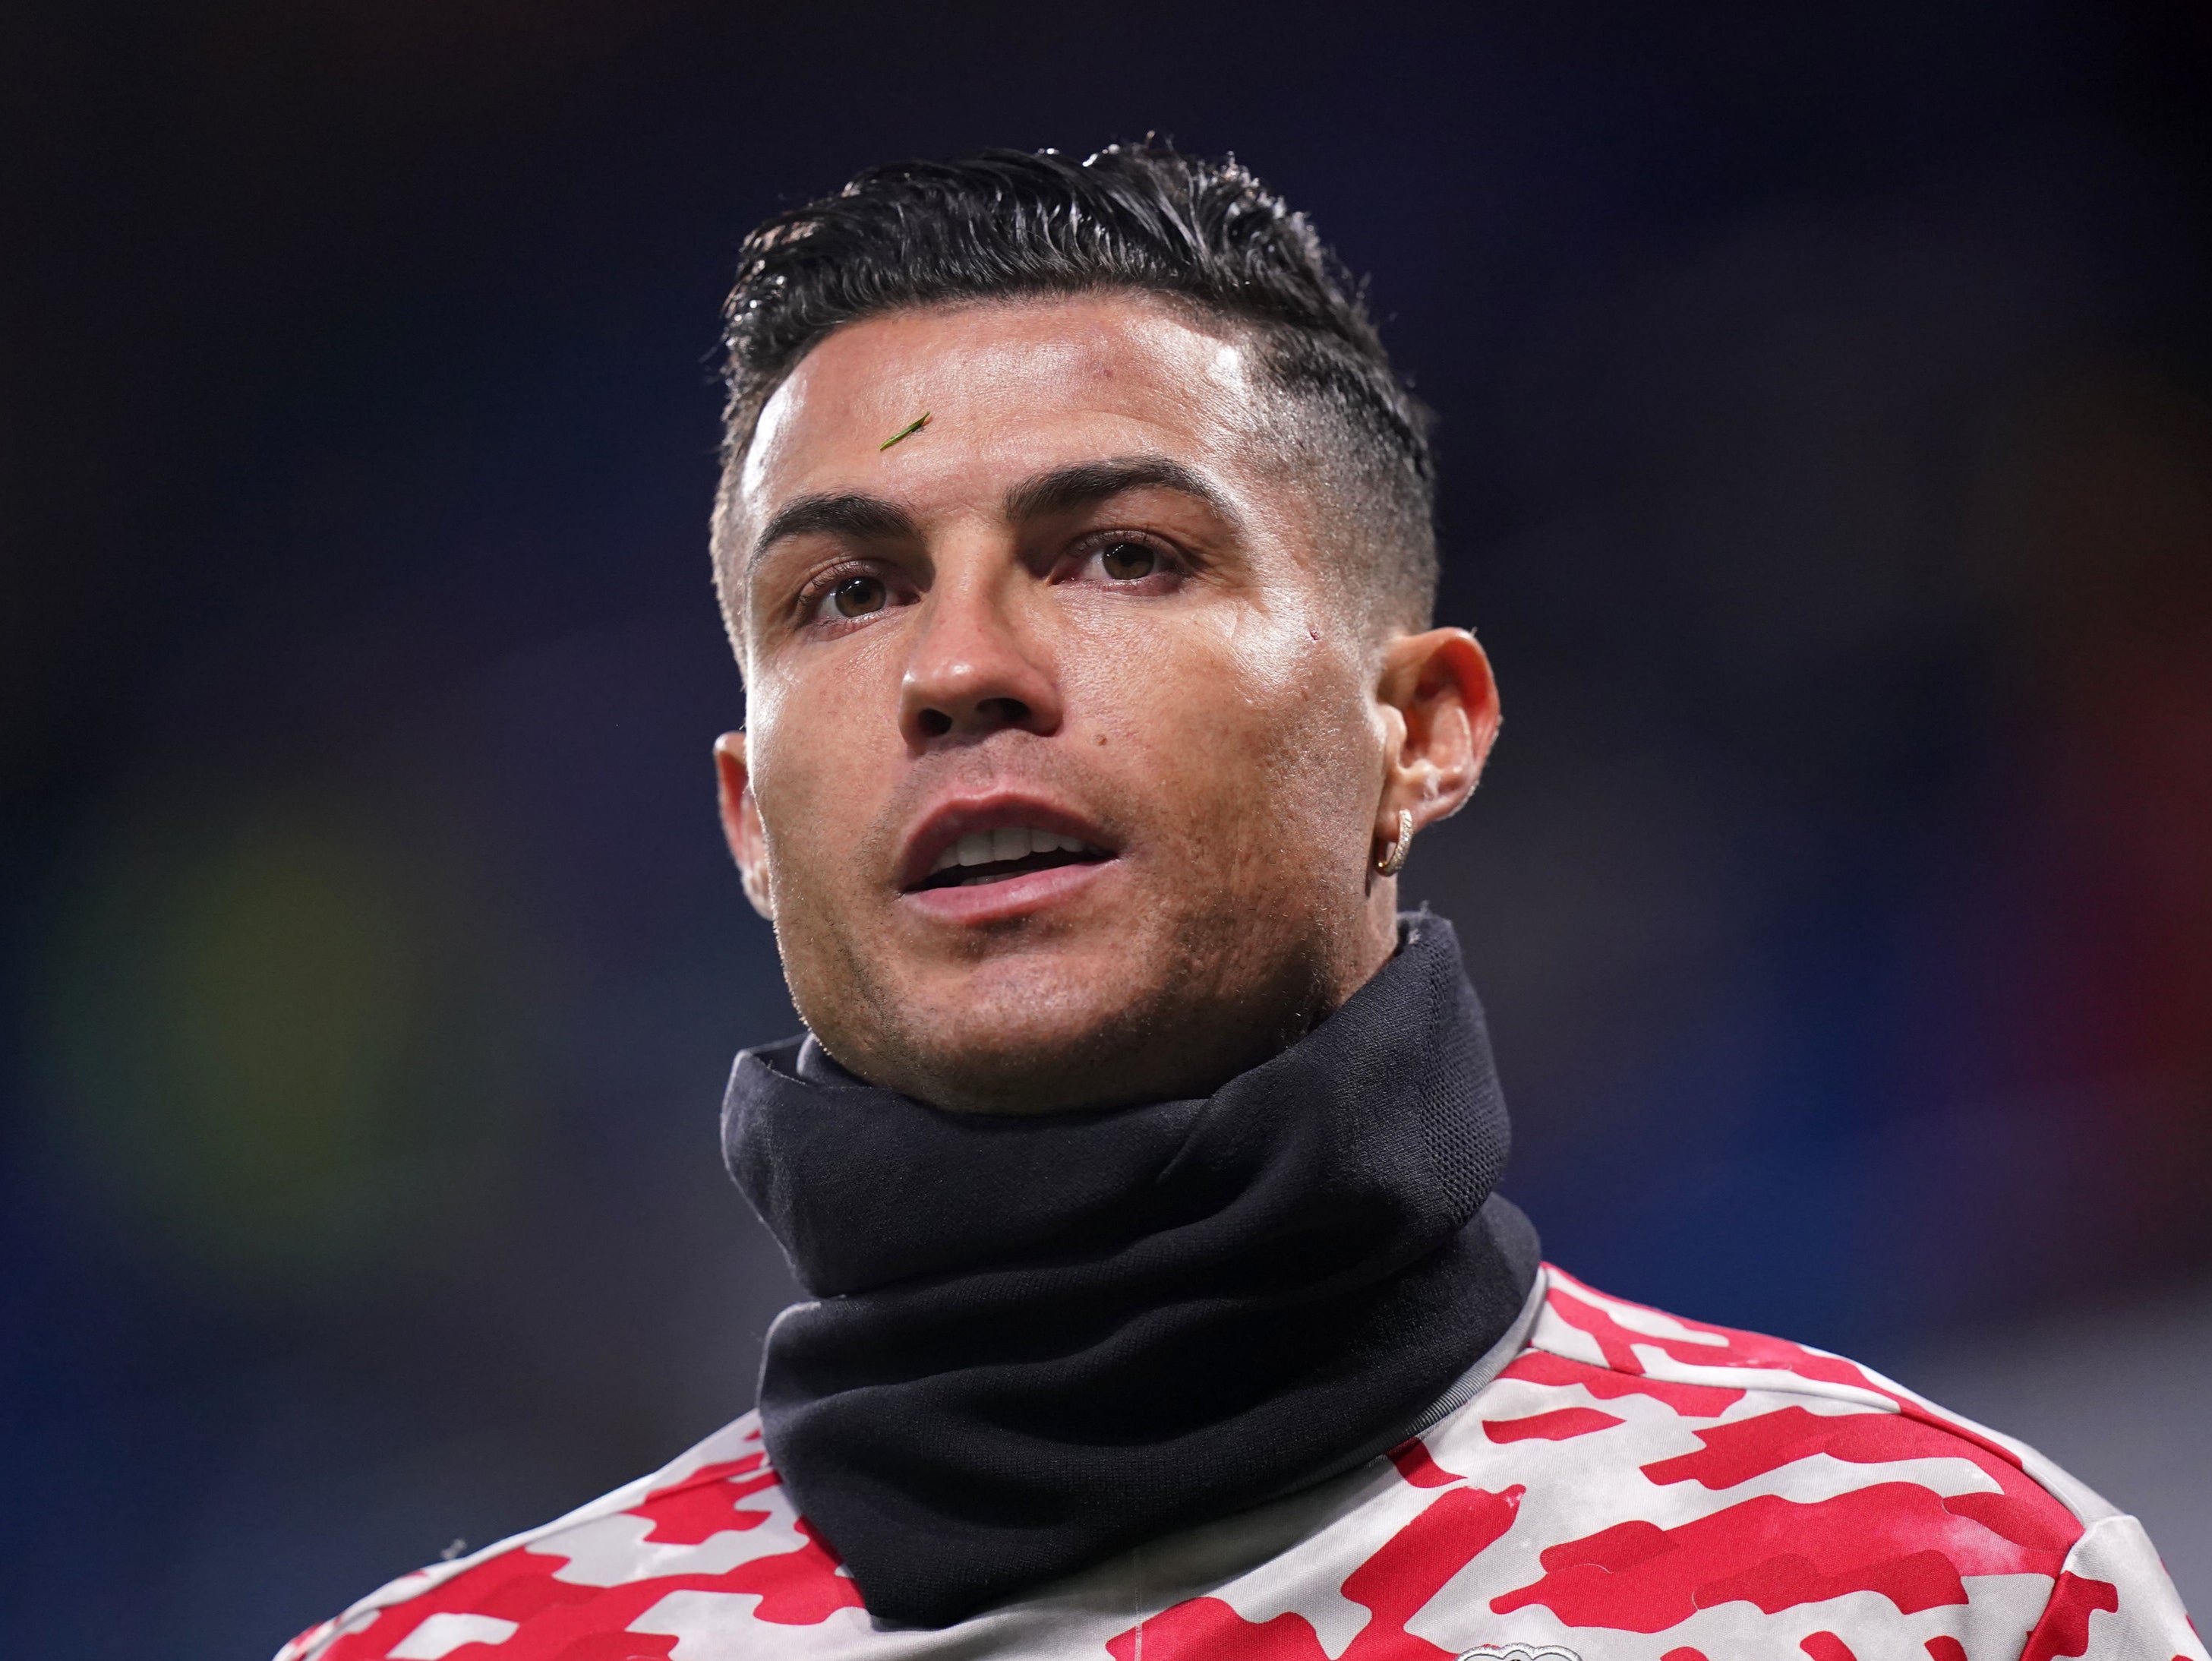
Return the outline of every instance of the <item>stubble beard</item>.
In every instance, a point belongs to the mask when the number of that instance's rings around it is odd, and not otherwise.
[[[1242,884],[1199,883],[1170,917],[1155,915],[1122,925],[1109,940],[1098,922],[1066,937],[1070,951],[1009,945],[957,973],[904,969],[847,928],[802,929],[821,949],[786,958],[799,1011],[830,1055],[863,1078],[951,1110],[1014,1114],[1100,1110],[1179,1096],[1202,1095],[1298,1038],[1365,977],[1358,918],[1340,918],[1313,902],[1322,873],[1303,873],[1286,883],[1279,862],[1260,894]],[[801,943],[781,928],[787,949]]]

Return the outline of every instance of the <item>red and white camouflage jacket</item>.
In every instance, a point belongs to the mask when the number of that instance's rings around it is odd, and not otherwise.
[[[1954,1417],[1871,1372],[1823,1351],[1675,1317],[1599,1293],[1547,1268],[1520,1323],[1468,1377],[1474,1393],[1385,1458],[1280,1501],[1174,1536],[939,1632],[877,1628],[834,1557],[790,1506],[749,1414],[659,1472],[539,1529],[398,1580],[284,1647],[276,1661],[953,1661],[1098,1657],[1103,1661],[2208,1661],[2142,1526],[2025,1446]]]

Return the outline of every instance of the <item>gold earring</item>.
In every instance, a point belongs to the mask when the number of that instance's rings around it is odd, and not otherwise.
[[[1376,868],[1379,874],[1387,877],[1395,876],[1402,869],[1407,856],[1413,831],[1413,818],[1409,810],[1401,809],[1398,813],[1397,837],[1376,860]]]

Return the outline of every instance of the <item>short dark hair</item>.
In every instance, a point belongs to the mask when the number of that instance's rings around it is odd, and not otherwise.
[[[955,161],[905,161],[866,169],[836,193],[771,217],[746,238],[726,312],[726,384],[721,525],[726,522],[734,476],[767,399],[811,348],[839,326],[875,315],[935,304],[1133,289],[1171,296],[1255,332],[1265,370],[1279,388],[1316,415],[1322,488],[1352,532],[1342,577],[1376,622],[1421,628],[1432,612],[1437,578],[1429,414],[1391,365],[1356,282],[1309,223],[1237,161],[1198,159],[1152,139],[1108,148],[1079,163],[1054,150],[989,149]],[[734,551],[717,547],[718,575]]]

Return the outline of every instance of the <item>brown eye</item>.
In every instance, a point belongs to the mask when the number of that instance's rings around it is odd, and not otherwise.
[[[1135,581],[1153,574],[1160,563],[1156,551],[1146,545],[1127,540],[1107,545],[1101,552],[1102,565],[1106,575],[1116,581]]]
[[[854,618],[878,611],[884,607],[887,596],[884,584],[879,579],[871,576],[852,576],[841,581],[831,589],[830,597],[835,611],[840,617]]]

